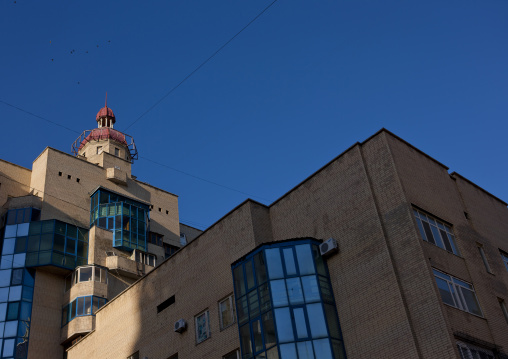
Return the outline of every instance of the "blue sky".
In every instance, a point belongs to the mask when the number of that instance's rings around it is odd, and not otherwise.
[[[118,121],[114,128],[134,136],[140,156],[132,171],[141,180],[179,195],[180,221],[201,228],[206,228],[249,196],[268,205],[347,148],[385,127],[501,199],[508,201],[507,131],[508,77],[508,2],[503,0],[465,1],[279,0],[208,63],[136,123],[132,123],[273,1],[272,0],[100,1],[53,1],[5,0],[0,3],[0,144],[0,158],[31,168],[31,163],[47,145],[70,153],[70,146],[82,131],[96,127],[95,116],[104,103],[105,92]],[[10,107],[5,102],[72,129],[65,129]],[[237,192],[185,175],[172,168],[242,192]]]

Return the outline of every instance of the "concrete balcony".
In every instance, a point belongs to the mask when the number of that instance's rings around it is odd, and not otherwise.
[[[106,266],[109,271],[117,271],[117,273],[123,276],[136,279],[142,276],[151,271],[154,267],[137,262],[128,258],[123,257],[119,256],[108,256],[106,259]]]
[[[116,167],[111,167],[113,168],[107,168],[107,179],[113,182],[118,184],[125,185],[127,184],[127,173]]]
[[[82,316],[76,317],[64,326],[61,330],[61,337],[60,342],[63,343],[72,340],[80,335],[85,335],[93,330],[95,326],[95,315],[86,315]]]

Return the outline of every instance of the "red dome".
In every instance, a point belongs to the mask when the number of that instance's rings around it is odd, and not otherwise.
[[[113,119],[113,122],[115,122],[115,117],[113,112],[112,109],[111,109],[106,106],[102,108],[101,108],[97,114],[96,117],[97,122],[101,117],[109,117]]]

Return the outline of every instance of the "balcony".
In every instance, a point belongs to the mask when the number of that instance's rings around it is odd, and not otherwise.
[[[106,259],[106,266],[109,271],[117,271],[117,273],[123,276],[136,279],[142,276],[151,271],[155,267],[140,263],[135,261],[128,258],[123,257],[114,255],[109,255]]]

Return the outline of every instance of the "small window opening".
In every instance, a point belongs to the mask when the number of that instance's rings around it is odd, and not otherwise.
[[[119,148],[115,148],[115,156],[119,157],[120,156],[120,152]]]
[[[62,172],[59,172],[59,176],[62,176]]]
[[[102,152],[102,146],[98,146],[97,149],[97,154],[101,154]]]
[[[482,260],[486,269],[488,273],[492,273],[490,266],[487,259],[486,254],[484,250],[483,245],[479,244],[477,244]]]
[[[167,209],[166,212],[167,216],[169,213],[169,211]]]
[[[67,178],[70,179],[71,179],[71,175],[68,175]]]
[[[175,297],[174,295],[172,296],[157,306],[157,313],[159,313],[170,306],[171,305],[175,303]]]
[[[159,210],[160,213],[162,211],[160,207]]]
[[[76,182],[80,183],[78,182],[80,182],[80,178],[76,178]]]
[[[464,212],[464,214],[465,218],[469,220],[469,216],[468,212]]]

